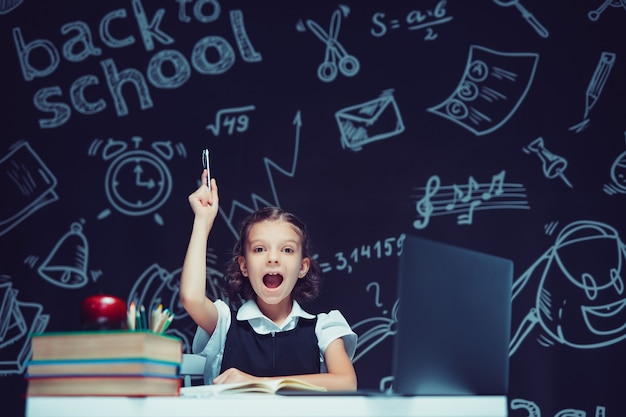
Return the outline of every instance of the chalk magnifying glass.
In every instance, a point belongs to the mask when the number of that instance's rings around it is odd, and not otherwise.
[[[544,38],[548,38],[549,33],[545,27],[535,18],[533,14],[528,11],[520,2],[519,0],[493,0],[496,4],[500,6],[505,7],[515,6],[520,12],[525,19],[533,28],[538,34]]]
[[[614,7],[620,7],[622,4],[621,0],[605,0],[598,8],[589,12],[588,13],[588,18],[593,21],[597,21],[601,15],[609,6]]]

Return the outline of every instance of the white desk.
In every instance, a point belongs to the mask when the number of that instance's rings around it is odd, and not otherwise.
[[[507,417],[507,397],[496,396],[412,397],[326,396],[322,397],[268,395],[263,394],[249,395],[232,394],[213,397],[194,398],[190,397],[155,397],[139,398],[117,397],[29,397],[26,402],[26,417],[173,417],[219,417],[293,417],[297,416],[306,417],[446,417]]]

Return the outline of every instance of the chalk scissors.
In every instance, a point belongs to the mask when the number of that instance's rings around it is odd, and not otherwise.
[[[330,28],[328,33],[318,24],[312,20],[308,19],[306,23],[309,28],[326,46],[324,61],[318,66],[318,76],[322,81],[329,82],[335,79],[339,70],[346,76],[354,76],[359,70],[359,61],[355,56],[349,55],[343,47],[337,40],[341,23],[341,10],[335,10],[331,17]]]

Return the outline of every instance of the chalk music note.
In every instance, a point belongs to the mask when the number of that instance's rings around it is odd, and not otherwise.
[[[503,169],[501,172],[492,176],[492,181],[488,191],[482,194],[482,199],[486,201],[490,199],[495,195],[498,196],[503,193],[503,187],[505,175],[505,171]]]
[[[473,213],[476,207],[477,207],[483,203],[479,200],[473,200],[469,205],[467,212],[467,213],[460,214],[457,218],[457,224],[462,225],[468,225],[472,224],[473,220]]]
[[[472,198],[473,194],[473,190],[478,190],[479,185],[471,175],[468,180],[467,190],[466,194],[461,187],[456,184],[453,184],[453,201],[445,206],[448,211],[450,211],[454,209],[457,203],[457,200],[463,203],[468,203]]]
[[[448,203],[446,206],[446,210],[450,211],[453,210],[456,204],[457,199],[459,199],[460,200],[464,198],[464,194],[460,187],[456,184],[453,184],[453,198],[452,202]]]
[[[413,226],[417,229],[424,229],[428,224],[434,209],[431,199],[439,190],[440,186],[440,178],[436,175],[432,175],[429,179],[426,185],[424,196],[416,203],[416,209],[418,213],[422,218],[422,220],[418,219],[414,221]]]

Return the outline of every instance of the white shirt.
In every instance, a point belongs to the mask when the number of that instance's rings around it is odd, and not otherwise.
[[[207,357],[207,363],[205,368],[204,377],[205,384],[211,384],[213,379],[219,375],[225,346],[226,338],[231,322],[231,314],[229,306],[220,299],[214,303],[218,311],[218,320],[215,331],[210,335],[198,326],[192,345],[192,352]],[[344,345],[349,358],[353,359],[356,349],[357,335],[353,332],[342,314],[337,310],[332,310],[328,313],[321,313],[317,315],[317,320],[315,331],[318,341],[318,345],[320,352],[320,366],[321,372],[328,372],[324,360],[324,354],[329,344],[339,337],[343,338]],[[294,301],[291,313],[281,325],[275,324],[261,312],[254,300],[249,300],[241,306],[237,312],[237,320],[242,321],[247,320],[255,332],[259,334],[288,331],[296,327],[299,317],[308,318],[314,318],[315,316],[303,310],[298,303]]]

